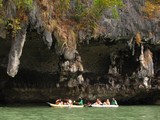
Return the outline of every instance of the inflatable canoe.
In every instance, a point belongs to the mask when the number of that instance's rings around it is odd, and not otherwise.
[[[100,107],[105,108],[109,108],[111,107],[116,108],[120,106],[118,105],[104,105],[92,104],[91,107],[97,107],[102,108]]]
[[[83,108],[85,106],[83,105],[59,105],[47,102],[47,103],[50,107],[59,108]]]

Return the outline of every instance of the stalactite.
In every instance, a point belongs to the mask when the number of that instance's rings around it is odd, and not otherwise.
[[[17,36],[16,34],[15,39],[12,40],[12,45],[9,55],[9,60],[7,70],[7,74],[13,77],[17,74],[20,62],[20,60],[19,60],[22,54],[23,47],[26,39],[26,33],[27,25],[25,24],[24,23],[22,29],[18,31]]]
[[[141,47],[141,53],[139,57],[140,62],[142,67],[145,67],[143,68],[148,69],[148,67],[145,60],[144,55],[144,48],[142,44]]]
[[[83,67],[81,62],[81,58],[79,54],[78,53],[71,59],[69,59],[65,57],[62,58],[60,62],[60,82],[62,82],[68,80],[68,87],[73,87],[78,86],[78,85],[83,83],[84,81],[83,74],[82,76],[83,71]],[[64,54],[61,55],[64,56]]]
[[[45,30],[43,33],[43,39],[44,43],[48,46],[48,49],[50,49],[52,45],[53,40],[52,39],[52,33],[49,31]]]
[[[119,74],[119,70],[117,69],[119,69],[117,65],[118,65],[116,62],[116,60],[118,57],[117,53],[112,53],[110,56],[111,66],[110,64],[108,73],[116,76],[117,75]]]
[[[152,52],[148,49],[144,51],[144,48],[142,44],[141,46],[141,53],[139,57],[140,63],[140,70],[138,74],[139,74],[139,77],[143,78],[147,76],[151,77],[152,76],[154,75],[154,67],[153,63]]]
[[[149,76],[153,76],[154,74],[154,67],[153,60],[152,56],[153,58],[152,53],[148,48],[144,53],[144,58],[145,56],[146,63],[148,67],[148,74]]]

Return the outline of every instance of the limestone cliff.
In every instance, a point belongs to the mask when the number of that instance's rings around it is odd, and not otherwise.
[[[90,25],[89,19],[92,23],[92,18],[87,16],[83,26],[77,21],[78,17],[73,16],[68,9],[67,16],[56,10],[55,4],[51,2],[42,0],[35,0],[33,3],[34,8],[24,15],[27,16],[27,21],[21,23],[20,25],[21,29],[17,31],[15,37],[11,36],[6,33],[7,37],[4,37],[5,31],[1,28],[1,36],[5,38],[0,41],[1,48],[0,49],[0,65],[3,72],[7,67],[7,73],[14,78],[10,78],[5,75],[6,83],[3,77],[0,78],[2,84],[0,93],[8,101],[11,95],[13,100],[26,100],[35,101],[38,99],[43,101],[43,98],[51,99],[55,99],[59,96],[64,97],[70,97],[74,98],[78,96],[93,100],[97,97],[101,97],[104,98],[116,96],[119,100],[123,101],[123,99],[131,99],[140,94],[145,93],[142,99],[148,95],[153,96],[152,91],[159,91],[160,83],[158,78],[159,62],[159,58],[160,22],[160,14],[155,10],[154,18],[149,16],[144,11],[146,4],[146,0],[123,0],[124,6],[122,7],[116,7],[119,17],[115,18],[111,9],[106,9],[96,23],[94,29]],[[5,2],[8,17],[11,17],[20,11],[15,11],[15,5],[12,0]],[[82,2],[84,6],[87,3],[85,8],[90,7],[92,2],[91,2]],[[73,9],[76,4],[72,0],[71,2]],[[45,76],[43,77],[38,77],[39,73]],[[42,94],[35,97],[33,96],[38,93]],[[159,96],[158,97],[152,101],[155,103]],[[12,88],[11,93],[8,87]],[[11,8],[7,8],[9,4]],[[18,69],[20,69],[20,73],[19,75]],[[149,90],[151,93],[147,94]]]

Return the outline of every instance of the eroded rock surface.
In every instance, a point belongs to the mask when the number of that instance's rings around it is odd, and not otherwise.
[[[94,35],[86,25],[86,28],[75,32],[74,24],[64,24],[63,20],[59,21],[50,21],[55,19],[56,15],[50,16],[50,12],[44,16],[43,15],[44,10],[40,10],[41,7],[51,11],[55,9],[51,7],[48,8],[46,0],[43,4],[35,1],[33,4],[35,6],[28,15],[29,19],[28,23],[22,24],[22,28],[17,34],[15,38],[10,42],[11,46],[10,52],[6,53],[5,48],[0,48],[1,54],[0,66],[6,68],[9,75],[16,78],[9,78],[5,77],[5,79],[13,79],[17,81],[4,82],[4,78],[0,78],[3,84],[1,87],[0,92],[8,101],[11,95],[13,97],[10,101],[27,100],[36,101],[36,97],[32,97],[36,94],[40,92],[42,96],[37,96],[37,98],[43,101],[44,98],[55,99],[60,96],[65,97],[70,97],[74,98],[78,96],[93,100],[98,97],[104,98],[116,96],[120,100],[127,99],[131,99],[146,92],[144,99],[147,95],[147,91],[151,91],[156,92],[160,90],[159,73],[159,56],[160,24],[159,13],[152,19],[146,17],[143,10],[145,4],[145,0],[123,0],[126,5],[122,8],[118,9],[119,15],[119,19],[114,19],[111,10],[106,10],[102,16],[98,23],[99,25],[97,37],[94,37]],[[55,77],[49,77],[47,76],[41,79],[32,74],[31,76],[26,73],[15,76],[18,72],[19,67],[21,70],[38,71],[37,75],[41,74],[45,75],[46,74],[55,75]],[[11,9],[8,9],[8,16],[10,17],[16,14],[15,4],[11,3]],[[1,37],[5,38],[6,30],[0,29],[1,33]],[[5,43],[0,41],[4,47],[9,47]],[[48,22],[44,21],[46,17],[50,18]],[[8,63],[7,62],[6,54],[9,54]],[[24,78],[25,75],[31,77],[31,78]],[[48,46],[43,46],[42,40],[43,42]],[[11,90],[6,86],[11,86]],[[49,25],[53,22],[54,26]],[[66,19],[64,15],[64,21]],[[15,95],[18,93],[19,96]],[[32,77],[34,78],[30,81]]]

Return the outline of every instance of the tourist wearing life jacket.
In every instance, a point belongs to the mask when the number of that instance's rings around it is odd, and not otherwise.
[[[83,105],[84,103],[82,98],[80,97],[79,96],[79,101],[78,102],[74,101],[74,104],[79,105]]]
[[[77,103],[80,105],[83,105],[84,103],[83,104],[83,99],[80,97],[79,99],[81,100]]]
[[[112,98],[111,105],[118,105],[117,100],[116,102],[115,98]]]

